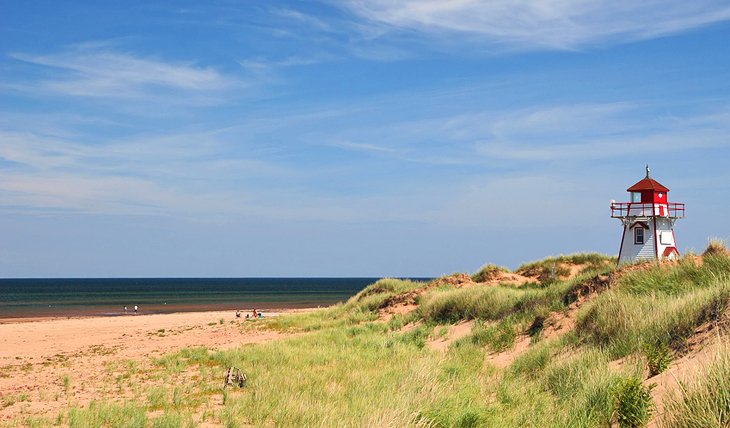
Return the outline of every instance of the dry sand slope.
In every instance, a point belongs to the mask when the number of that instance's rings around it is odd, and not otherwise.
[[[106,395],[110,377],[116,376],[121,367],[133,364],[142,369],[151,363],[151,358],[186,347],[203,346],[213,349],[231,348],[239,345],[273,340],[282,337],[282,333],[249,329],[255,321],[248,321],[236,318],[233,311],[221,312],[201,312],[111,317],[95,317],[64,319],[26,320],[0,320],[0,424],[17,416],[34,415],[55,416],[60,409],[68,407],[69,402],[82,405]],[[267,313],[267,317],[279,314]]]

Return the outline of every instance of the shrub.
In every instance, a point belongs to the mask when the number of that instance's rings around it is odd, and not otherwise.
[[[651,391],[655,385],[645,386],[642,384],[641,380],[635,377],[631,377],[621,379],[616,383],[614,391],[615,409],[615,417],[619,427],[636,428],[645,426],[648,421],[653,409],[653,405],[651,397]]]
[[[671,362],[671,351],[666,342],[658,340],[660,341],[650,342],[644,345],[644,353],[647,359],[647,364],[650,376],[650,378],[665,371]]]

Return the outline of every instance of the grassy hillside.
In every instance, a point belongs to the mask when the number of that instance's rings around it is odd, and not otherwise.
[[[211,426],[242,427],[249,426],[540,427],[643,426],[650,420],[664,427],[730,426],[730,356],[724,338],[730,295],[730,258],[722,246],[699,256],[690,255],[675,263],[647,263],[616,269],[615,259],[595,254],[563,256],[523,265],[513,273],[490,264],[472,275],[452,275],[426,283],[386,278],[374,283],[343,304],[305,314],[241,323],[241,329],[267,329],[293,333],[286,339],[216,353],[199,347],[159,358],[149,372],[129,371],[121,385],[143,385],[127,390],[127,400],[102,399],[85,408],[75,408],[62,412],[56,421],[30,421],[35,424],[62,424],[74,427],[103,426],[146,427]],[[241,367],[249,377],[247,387],[222,389],[223,373],[228,366]],[[668,380],[685,368],[691,375],[686,383],[672,387]],[[712,348],[711,358],[690,372],[702,349]]]

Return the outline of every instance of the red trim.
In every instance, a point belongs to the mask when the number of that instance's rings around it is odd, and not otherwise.
[[[676,235],[675,237],[673,226],[671,229],[673,237],[675,247],[674,247],[676,252],[678,256],[682,256],[681,255],[677,249],[676,246],[677,246]]]
[[[648,223],[647,225],[646,222],[640,221],[636,221],[628,228],[631,229],[632,229],[637,226],[641,226],[644,229],[649,229]]]
[[[679,257],[679,253],[675,247],[666,247],[664,251],[662,257],[665,258],[669,256],[673,253],[676,253]]]

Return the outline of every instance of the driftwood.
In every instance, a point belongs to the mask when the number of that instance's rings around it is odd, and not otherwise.
[[[227,369],[225,376],[224,388],[230,385],[236,385],[241,388],[246,386],[247,378],[246,374],[241,370],[235,367],[231,367]]]

